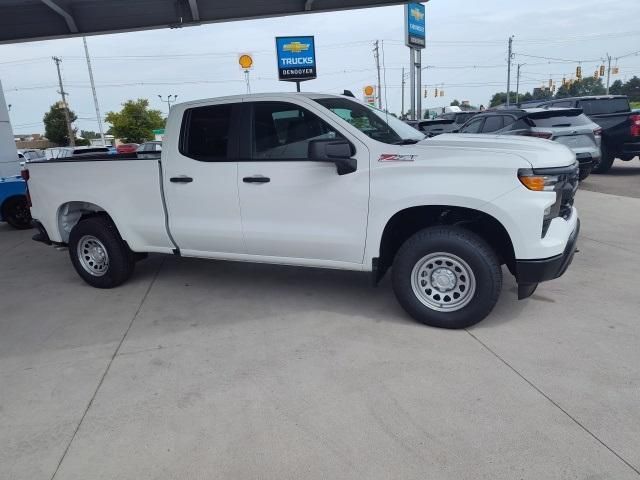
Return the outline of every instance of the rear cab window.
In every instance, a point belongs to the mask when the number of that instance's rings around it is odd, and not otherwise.
[[[630,112],[630,105],[627,98],[603,98],[601,99],[592,99],[580,100],[578,103],[578,107],[582,108],[586,115],[608,114],[619,113],[625,113]]]

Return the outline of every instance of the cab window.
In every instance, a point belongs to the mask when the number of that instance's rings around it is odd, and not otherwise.
[[[310,141],[318,139],[329,139],[341,137],[335,130],[314,114],[300,106],[284,102],[254,102],[253,107],[253,113],[252,158],[256,160],[308,160],[308,146]]]
[[[478,133],[484,120],[484,118],[476,118],[478,119],[474,119],[469,123],[461,128],[460,133]]]
[[[186,110],[183,120],[180,148],[180,153],[195,160],[212,162],[229,160],[229,148],[232,119],[233,104],[220,104],[193,108]]]

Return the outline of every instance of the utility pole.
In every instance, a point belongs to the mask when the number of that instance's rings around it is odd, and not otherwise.
[[[168,95],[166,100],[163,99],[162,95],[158,95],[159,99],[163,102],[166,102],[168,106],[168,112],[170,112],[171,104],[171,103],[176,101],[177,97],[177,95],[170,95],[172,94]]]
[[[606,94],[608,95],[609,93],[610,85],[611,65],[611,57],[607,52],[607,59],[608,63],[607,72]]]
[[[508,64],[507,87],[507,92],[506,105],[509,106],[510,104],[510,96],[511,68],[511,64],[513,56],[512,49],[513,35],[509,37],[508,44]]]
[[[378,105],[378,109],[382,109],[381,81],[381,74],[379,56],[379,42],[377,39],[374,43],[374,57],[376,62],[377,76],[377,83]]]
[[[106,144],[103,127],[99,106],[95,85],[94,80],[90,57],[87,44],[86,37],[83,36],[83,41],[85,53],[89,75],[93,96],[94,104],[96,112],[96,117],[98,124],[99,131],[103,147],[107,145]]]
[[[519,90],[520,76],[520,72],[521,66],[525,65],[523,64],[517,64],[517,70],[516,89],[516,104],[519,103]]]
[[[405,111],[405,70],[403,66],[402,68],[402,72],[401,91],[401,117],[403,117],[404,119]]]
[[[69,110],[68,105],[66,99],[66,92],[64,91],[60,68],[60,64],[62,60],[58,57],[52,57],[52,58],[56,65],[59,82],[60,91],[58,92],[61,94],[66,123],[68,132],[69,144],[73,148],[75,145],[75,136],[72,128]]]

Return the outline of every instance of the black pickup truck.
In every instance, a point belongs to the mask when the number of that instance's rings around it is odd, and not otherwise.
[[[602,153],[600,162],[593,166],[593,173],[605,173],[610,169],[615,158],[626,161],[640,155],[640,114],[631,111],[628,97],[621,95],[607,95],[605,96],[591,96],[556,99],[536,104],[541,107],[552,107],[581,108],[588,117],[602,128]]]

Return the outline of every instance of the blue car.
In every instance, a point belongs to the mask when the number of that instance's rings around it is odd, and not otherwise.
[[[14,176],[10,177],[0,177],[0,221],[6,222],[16,229],[26,229],[31,228],[31,216],[27,198],[27,189],[26,182],[19,176]]]

